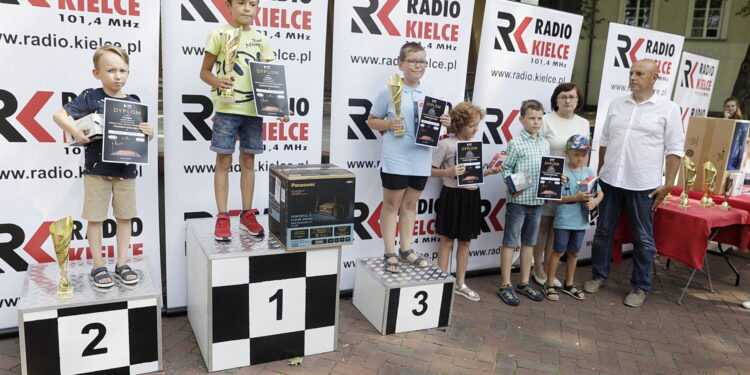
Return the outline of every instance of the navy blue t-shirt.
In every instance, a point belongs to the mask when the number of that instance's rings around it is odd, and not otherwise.
[[[102,153],[103,141],[97,140],[84,145],[85,149],[85,155],[84,174],[107,176],[121,178],[135,178],[137,175],[136,164],[107,163],[102,161]],[[63,107],[73,119],[77,120],[92,113],[96,113],[103,116],[104,112],[104,102],[105,98],[109,98],[135,102],[141,102],[136,98],[129,95],[124,98],[117,98],[107,95],[101,87],[96,89],[87,89],[70,102],[64,105]]]

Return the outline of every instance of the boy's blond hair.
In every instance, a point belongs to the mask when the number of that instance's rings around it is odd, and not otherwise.
[[[94,68],[98,68],[98,62],[103,55],[108,52],[113,53],[117,55],[122,58],[125,63],[129,65],[129,57],[125,50],[119,47],[112,45],[104,45],[96,50],[93,57]]]
[[[457,134],[463,127],[467,126],[477,117],[481,120],[485,115],[484,111],[479,107],[469,102],[465,101],[456,105],[450,112],[451,122],[447,129],[448,134],[449,133]]]
[[[521,117],[525,116],[527,111],[530,110],[542,111],[544,114],[544,108],[541,102],[538,101],[534,99],[531,99],[523,101],[520,109],[520,113]]]
[[[401,48],[399,54],[399,61],[405,61],[408,53],[412,53],[421,51],[425,51],[424,47],[420,44],[415,42],[406,42]]]

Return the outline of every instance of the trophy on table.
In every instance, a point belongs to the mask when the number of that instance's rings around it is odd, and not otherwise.
[[[401,117],[401,104],[403,89],[403,83],[402,79],[399,74],[394,74],[387,79],[386,83],[390,90],[392,102],[394,106],[396,117]],[[393,133],[394,136],[402,136],[405,134],[405,130],[403,128],[398,130],[394,130]]]
[[[60,278],[57,295],[69,295],[73,293],[73,288],[68,277],[67,269],[69,258],[69,248],[72,236],[73,222],[73,218],[69,216],[52,223],[49,227],[50,236],[51,235],[60,272]]]
[[[225,56],[224,64],[225,70],[225,77],[232,77],[232,74],[236,60],[241,34],[241,26],[224,32],[225,38],[224,50]],[[227,89],[219,89],[219,101],[225,103],[235,103],[235,95],[234,88],[231,87]]]
[[[731,207],[728,202],[731,193],[733,189],[733,187],[731,183],[731,177],[729,177],[727,182],[726,187],[724,194],[724,200],[721,205],[718,206],[719,209],[726,211],[727,211],[732,208]]]
[[[695,181],[697,172],[695,167],[695,163],[687,156],[682,159],[683,177],[683,181],[684,187],[683,191],[680,196],[680,203],[678,208],[683,209],[689,209],[689,196],[688,192],[692,187]]]
[[[712,197],[717,171],[712,162],[708,161],[704,163],[703,188],[704,194],[700,201],[699,207],[710,207],[715,204]]]

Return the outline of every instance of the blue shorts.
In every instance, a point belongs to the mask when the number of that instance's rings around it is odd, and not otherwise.
[[[540,224],[542,209],[542,205],[527,205],[512,203],[508,202],[506,206],[504,235],[502,245],[506,247],[510,247],[514,248],[523,245],[532,246],[536,245]]]
[[[554,228],[554,240],[553,249],[557,252],[579,253],[586,231],[584,230],[576,230],[560,229]]]
[[[216,112],[213,127],[213,132],[210,149],[215,152],[221,154],[233,154],[237,137],[240,141],[240,152],[254,154],[259,154],[264,152],[262,137],[262,118],[258,117],[232,114],[220,113]]]

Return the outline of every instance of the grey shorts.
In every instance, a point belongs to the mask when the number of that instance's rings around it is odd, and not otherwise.
[[[512,203],[508,202],[506,206],[504,235],[502,246],[515,248],[521,245],[525,245],[532,246],[536,245],[540,224],[542,209],[542,205],[527,205]]]
[[[230,154],[234,153],[236,140],[239,138],[240,142],[240,151],[245,153],[256,154],[263,153],[262,128],[262,118],[258,117],[232,114],[219,113],[217,112],[215,116],[213,127],[213,132],[210,149],[220,154]]]

